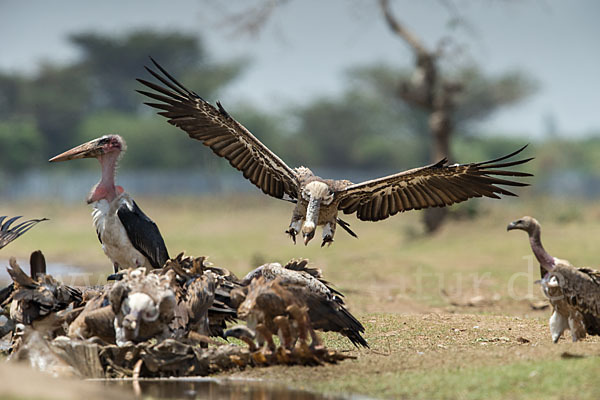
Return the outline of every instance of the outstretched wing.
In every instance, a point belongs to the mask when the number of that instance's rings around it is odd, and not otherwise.
[[[116,212],[127,233],[127,235],[133,246],[149,260],[151,265],[155,268],[161,268],[169,258],[167,249],[163,239],[157,226],[138,206],[132,199],[130,206],[124,201]]]
[[[533,174],[501,169],[529,162],[532,158],[514,161],[501,162],[518,154],[528,146],[525,146],[511,154],[492,160],[476,163],[447,165],[446,158],[435,164],[364,182],[347,186],[336,194],[340,200],[338,208],[347,214],[356,212],[359,219],[367,221],[379,221],[400,212],[431,207],[443,207],[475,197],[499,198],[499,194],[515,196],[515,194],[498,186],[528,186],[528,184],[493,176],[503,176],[526,177]]]
[[[153,64],[159,69],[160,73],[146,67],[147,71],[165,86],[163,86],[141,79],[137,80],[141,83],[156,92],[151,92],[140,90],[138,92],[159,102],[144,103],[150,106],[163,111],[157,113],[167,118],[169,123],[187,132],[190,137],[200,141],[205,145],[211,148],[218,156],[226,158],[232,166],[242,172],[244,177],[249,180],[266,194],[282,199],[286,194],[292,198],[297,198],[298,182],[295,172],[264,145],[243,126],[230,116],[218,101],[215,108],[195,93],[187,89],[174,78],[156,62],[152,59]]]
[[[39,219],[35,219],[27,220],[15,225],[11,226],[15,221],[22,217],[20,216],[15,217],[8,219],[5,223],[4,220],[8,217],[4,216],[0,216],[0,249],[4,247],[12,241],[22,235],[38,223],[42,221],[46,221],[46,218]]]

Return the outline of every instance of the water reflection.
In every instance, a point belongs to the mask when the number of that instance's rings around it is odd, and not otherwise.
[[[253,400],[279,399],[284,400],[320,400],[347,399],[356,397],[329,396],[300,390],[294,390],[279,386],[268,385],[259,381],[239,380],[219,380],[207,378],[200,378],[196,379],[161,379],[141,380],[136,382],[130,381],[108,381],[107,384],[130,389],[143,398],[166,399],[198,399]]]
[[[52,275],[56,278],[59,276],[66,276],[73,275],[73,276],[83,273],[80,269],[74,266],[61,263],[57,263],[47,262],[47,273]],[[9,265],[9,259],[2,258],[0,261],[0,282],[4,283],[12,281],[9,274],[8,275],[7,268]],[[29,274],[29,260],[23,259],[17,259],[17,263],[20,265],[23,270]]]

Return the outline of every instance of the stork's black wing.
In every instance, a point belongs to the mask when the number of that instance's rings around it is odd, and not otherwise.
[[[24,221],[16,225],[11,226],[15,221],[22,217],[20,216],[15,217],[8,219],[5,223],[4,221],[8,216],[0,216],[0,249],[2,248],[26,232],[38,223],[47,220],[46,218],[38,219],[33,219]]]
[[[122,203],[117,212],[117,214],[127,233],[129,239],[134,247],[148,259],[154,268],[161,268],[169,258],[167,249],[163,239],[157,226],[138,206],[133,199],[131,208],[127,203]]]

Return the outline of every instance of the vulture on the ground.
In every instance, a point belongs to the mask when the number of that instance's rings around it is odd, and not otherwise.
[[[14,257],[9,260],[10,265],[7,269],[13,281],[10,293],[1,303],[0,308],[10,304],[10,318],[17,323],[31,325],[36,329],[44,331],[52,331],[56,329],[60,329],[63,322],[69,322],[78,315],[74,309],[82,303],[82,291],[77,288],[62,284],[49,275],[34,272],[42,269],[41,264],[45,264],[42,253],[38,251],[33,253],[31,258],[32,262],[41,265],[32,265],[32,273],[35,279],[26,274],[17,263]],[[47,319],[48,315],[52,318]]]
[[[449,165],[446,159],[430,165],[355,184],[347,180],[336,180],[319,178],[307,167],[291,168],[227,112],[219,102],[215,108],[194,92],[187,89],[152,59],[159,72],[146,68],[159,84],[141,79],[137,81],[154,91],[138,91],[154,101],[145,104],[160,110],[159,114],[167,118],[169,123],[182,129],[192,138],[211,148],[216,155],[226,158],[233,167],[241,171],[243,175],[267,195],[297,203],[287,232],[295,243],[297,234],[301,232],[305,245],[314,237],[316,226],[323,226],[322,246],[333,242],[337,222],[352,235],[347,223],[338,219],[339,210],[347,214],[355,214],[362,221],[379,221],[404,211],[447,206],[475,197],[501,198],[499,195],[517,196],[500,186],[526,186],[528,184],[505,178],[532,176],[528,173],[504,169],[525,163],[532,159],[506,161],[522,151],[526,146],[512,153],[496,159],[474,163]]]
[[[310,355],[311,351],[322,347],[321,341],[315,331],[309,315],[309,306],[305,303],[306,297],[299,296],[292,290],[290,285],[282,284],[282,278],[266,279],[263,275],[253,279],[246,287],[244,298],[238,309],[238,316],[246,321],[247,325],[246,329],[235,327],[225,332],[226,337],[233,336],[245,341],[250,347],[251,352],[257,348],[253,344],[254,335],[262,349],[277,353],[282,362],[288,363],[291,354],[303,354]],[[273,336],[279,336],[280,345],[278,348],[273,340]],[[261,358],[260,352],[253,355]],[[308,344],[310,337],[310,347]]]
[[[540,264],[541,282],[545,294],[548,298],[553,308],[553,312],[550,318],[549,322],[553,343],[557,342],[564,331],[570,329],[573,342],[585,338],[586,334],[595,335],[600,335],[600,271],[587,268],[576,268],[567,261],[556,258],[547,253],[541,243],[541,227],[537,220],[529,216],[526,216],[509,224],[507,230],[521,229],[527,232],[533,253]]]
[[[248,286],[254,280],[262,278],[267,282],[277,280],[279,284],[292,294],[308,307],[308,313],[312,327],[317,330],[338,332],[345,336],[356,346],[368,347],[367,342],[362,336],[366,328],[346,309],[343,299],[343,294],[331,287],[329,283],[323,279],[320,269],[308,267],[308,260],[292,260],[284,266],[278,263],[265,264],[248,273],[241,282],[243,286]]]

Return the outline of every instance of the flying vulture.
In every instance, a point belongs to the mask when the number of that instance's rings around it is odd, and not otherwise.
[[[585,338],[586,333],[592,335],[600,335],[600,271],[593,270],[588,268],[576,268],[567,261],[556,258],[547,253],[541,242],[541,227],[537,220],[529,216],[526,216],[509,224],[507,230],[521,229],[527,232],[533,253],[540,264],[541,282],[545,294],[548,298],[553,308],[553,312],[550,318],[549,322],[553,343],[557,342],[564,331],[570,329],[573,342]]]
[[[95,203],[92,215],[98,238],[102,245],[104,251],[113,264],[115,274],[120,269],[144,267],[148,270],[155,268],[161,268],[169,257],[165,243],[156,224],[142,211],[134,200],[126,193],[122,187],[115,185],[115,173],[118,161],[127,148],[126,144],[121,136],[112,134],[103,136],[73,148],[50,159],[49,162],[54,162],[85,158],[96,158],[100,163],[102,170],[102,176],[100,182],[94,186],[87,200],[88,204]]]
[[[185,131],[192,138],[211,148],[216,155],[226,158],[233,167],[241,171],[245,177],[265,193],[276,198],[296,202],[288,232],[295,244],[295,236],[301,231],[305,245],[314,237],[316,226],[323,226],[322,246],[333,242],[337,221],[347,231],[347,224],[339,220],[338,213],[355,214],[362,221],[379,221],[403,211],[416,210],[432,207],[443,207],[475,197],[499,198],[499,194],[517,196],[500,186],[528,186],[526,184],[501,177],[525,177],[531,174],[503,169],[525,163],[532,158],[513,161],[505,161],[521,152],[526,146],[510,154],[493,160],[474,163],[449,165],[446,159],[430,165],[355,184],[347,180],[324,179],[314,175],[307,167],[291,168],[230,115],[218,101],[215,108],[194,92],[187,89],[152,59],[159,72],[146,67],[149,73],[162,84],[155,83],[142,79],[137,80],[154,91],[137,90],[154,101],[145,104],[160,110],[159,114],[167,118],[169,123]]]
[[[1,249],[17,238],[22,235],[38,223],[47,220],[46,218],[26,220],[19,223],[15,225],[12,224],[22,216],[13,217],[5,221],[8,216],[0,216],[0,249]]]

